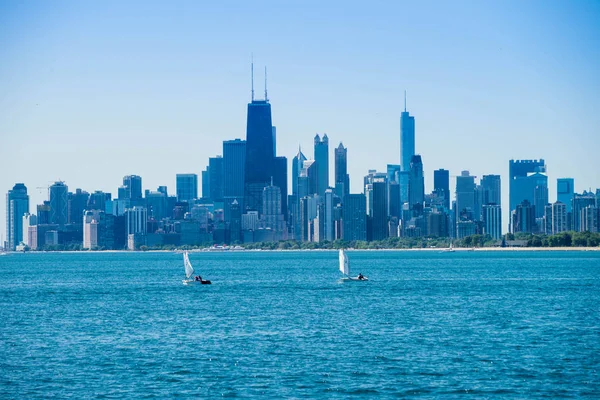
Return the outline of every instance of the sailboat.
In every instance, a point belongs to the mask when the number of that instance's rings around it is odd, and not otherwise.
[[[211,280],[203,280],[200,276],[192,277],[194,270],[189,259],[188,253],[186,250],[183,254],[185,272],[186,278],[181,282],[184,284],[196,284],[194,283],[203,284],[211,284]]]
[[[340,271],[343,275],[340,281],[366,281],[369,279],[361,274],[355,277],[349,277],[349,263],[348,258],[344,250],[340,248],[339,253],[339,267]]]
[[[453,243],[451,242],[448,248],[443,249],[443,252],[453,252],[455,251],[453,247]]]

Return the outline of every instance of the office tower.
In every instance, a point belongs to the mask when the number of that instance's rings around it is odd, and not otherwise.
[[[223,158],[220,156],[209,158],[209,169],[208,167],[209,175],[210,199],[214,202],[222,202],[224,194],[224,180],[223,171],[224,167],[223,162]]]
[[[304,160],[304,166],[300,174],[299,181],[299,190],[298,194],[301,198],[305,196],[311,196],[317,194],[318,182],[318,173],[317,166],[314,160]]]
[[[282,213],[282,197],[280,188],[272,184],[263,189],[262,204],[262,214],[260,218],[261,227],[265,229],[271,229],[274,233],[274,240],[279,240],[283,238],[283,234],[285,231],[285,224],[284,217]]]
[[[567,231],[567,209],[566,204],[559,201],[556,202],[551,205],[551,234],[556,234],[562,232]]]
[[[226,205],[227,212],[234,200],[237,200],[237,207],[243,211],[244,183],[245,175],[246,141],[238,139],[223,142],[223,170],[224,186],[223,190],[224,196],[224,201]],[[226,215],[226,220],[229,220],[229,215]]]
[[[545,160],[541,159],[539,160],[509,160],[509,201],[510,213],[517,208],[515,207],[524,200],[528,200],[530,204],[534,204],[534,191],[537,183],[539,183],[539,176],[536,176],[530,179],[531,176],[537,174],[545,174],[546,170]]]
[[[176,190],[178,201],[183,202],[192,202],[193,200],[198,198],[198,178],[197,174],[176,174]]]
[[[82,220],[83,212],[86,208],[90,197],[89,193],[78,188],[75,193],[68,192],[68,223],[73,224],[81,224]]]
[[[580,213],[580,217],[579,232],[587,232],[598,233],[600,225],[599,224],[599,209],[596,207],[591,205],[582,209]]]
[[[394,182],[398,182],[398,175],[401,171],[401,167],[400,165],[392,164],[387,164],[387,179],[388,183]]]
[[[368,240],[382,240],[388,237],[387,198],[387,193],[386,176],[381,177],[374,177],[369,184],[366,185],[365,192],[367,205],[368,221],[371,229],[367,231],[367,236]]]
[[[400,185],[396,181],[388,182],[388,214],[390,217],[401,218],[401,208],[402,204],[400,201]]]
[[[345,241],[356,241],[354,240],[366,241],[367,239],[366,204],[366,198],[364,194],[349,194],[344,197],[342,205],[342,226],[343,224],[342,236]]]
[[[280,188],[282,198],[281,205],[281,211],[283,215],[285,220],[287,221],[288,208],[287,200],[288,192],[287,157],[279,156],[281,157],[275,157],[274,162],[273,185],[274,185]]]
[[[577,232],[581,231],[581,214],[582,210],[589,206],[595,206],[596,202],[596,198],[593,193],[585,191],[581,194],[574,194],[572,202],[572,230]]]
[[[328,138],[326,134],[324,134],[321,140],[318,134],[314,137],[314,159],[316,164],[317,172],[317,194],[322,197],[324,193],[329,186],[328,181],[329,177],[328,150]]]
[[[67,195],[68,191],[68,187],[62,182],[56,182],[49,187],[50,207],[50,224],[57,224],[61,226],[68,222],[68,199]]]
[[[410,165],[409,188],[409,207],[412,209],[418,210],[422,209],[424,201],[424,177],[422,160],[420,155],[413,155],[411,159]]]
[[[210,198],[210,182],[209,167],[207,166],[206,170],[202,171],[202,197],[205,198]]]
[[[111,193],[106,193],[102,191],[95,191],[89,195],[88,202],[86,208],[88,210],[97,210],[106,211],[107,203],[111,201],[111,197],[112,197]],[[124,202],[129,203],[132,201],[128,199],[125,199]]]
[[[511,213],[512,217],[512,222],[511,226],[513,231],[512,233],[524,232],[527,233],[532,233],[536,231],[535,214],[534,207],[528,200],[524,200],[518,205],[515,210]]]
[[[501,210],[501,206],[496,204],[487,204],[483,206],[483,213],[484,233],[491,236],[492,238],[497,240],[502,237],[502,227]]]
[[[38,223],[39,225],[46,224],[50,224],[50,202],[48,201],[44,201],[43,204],[37,205],[37,217]]]
[[[274,137],[276,132],[273,128],[271,112],[271,106],[268,100],[265,81],[265,96],[264,100],[254,100],[254,89],[252,89],[252,97],[247,110],[246,152],[245,167],[244,205],[246,210],[260,210],[262,202],[263,189],[269,185],[274,174],[275,144],[276,142]]]
[[[140,207],[136,206],[125,211],[126,220],[127,234],[132,235],[140,234],[145,235],[147,232],[147,209],[144,207]]]
[[[302,152],[300,148],[299,149],[297,155],[293,158],[292,163],[292,195],[298,195],[298,179],[302,170],[304,167],[304,163],[307,159]],[[299,202],[299,197],[298,200]]]
[[[334,240],[334,202],[334,194],[332,189],[328,188],[325,192],[323,198],[323,208],[324,216],[323,220],[324,240],[330,241]]]
[[[170,214],[167,208],[167,196],[165,193],[157,191],[147,191],[145,195],[148,216],[152,218],[157,221],[161,221],[162,219],[167,218]],[[117,212],[115,215],[119,215]]]
[[[115,217],[100,210],[89,210],[84,213],[82,218],[83,222],[83,249],[93,249],[100,248],[111,249],[115,248],[115,232],[114,225]]]
[[[449,171],[444,169],[439,169],[434,171],[434,190],[439,196],[443,196],[444,200],[443,205],[448,211],[450,208],[450,202],[449,179]]]
[[[406,92],[405,95],[405,103],[404,112],[401,113],[400,122],[400,164],[403,171],[410,171],[412,158],[415,154],[415,121],[414,116],[411,116],[406,110]]]
[[[533,204],[535,208],[535,214],[536,218],[541,218],[544,214],[544,208],[548,203],[548,179],[546,174],[540,173],[533,173],[528,176],[528,180],[530,181],[533,188]]]
[[[350,187],[349,180],[349,175],[347,172],[347,149],[343,145],[341,141],[339,145],[334,151],[335,171],[335,194],[341,198],[349,194]]]
[[[123,194],[124,198],[129,200],[136,201],[142,199],[142,177],[135,175],[129,175],[123,177],[123,186],[122,186],[124,190]],[[121,199],[120,195],[118,199]]]
[[[481,204],[484,205],[492,204],[501,205],[501,179],[500,175],[484,175],[481,180],[480,183],[482,190],[482,200]]]
[[[474,221],[475,195],[475,176],[470,175],[469,171],[462,171],[460,176],[457,176],[456,181],[456,212],[457,222],[461,220],[467,220]]]
[[[572,212],[572,200],[574,196],[574,178],[557,178],[557,201],[563,203],[566,207],[567,214],[568,213]]]
[[[410,174],[410,170],[408,171],[400,171],[398,175],[398,180],[400,195],[400,204],[409,203],[409,192]]]
[[[6,197],[6,212],[7,242],[9,250],[15,250],[23,238],[23,216],[29,212],[29,197],[26,186],[22,183],[16,183],[11,190],[8,191]]]

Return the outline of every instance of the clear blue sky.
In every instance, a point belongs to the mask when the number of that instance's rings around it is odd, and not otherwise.
[[[250,98],[250,54],[255,56],[257,93],[262,94],[262,67],[268,65],[269,92],[277,134],[277,153],[292,158],[300,144],[311,159],[314,133],[327,133],[333,148],[341,141],[347,146],[352,192],[359,192],[367,169],[385,170],[386,163],[399,163],[399,116],[403,106],[403,90],[408,91],[408,109],[416,118],[416,151],[423,156],[427,192],[432,189],[433,169],[446,168],[454,175],[467,168],[473,175],[502,174],[504,221],[506,230],[508,202],[508,159],[544,158],[548,164],[550,200],[555,201],[557,177],[574,177],[577,191],[600,186],[600,1],[405,2],[237,1],[208,2],[192,1],[0,1],[0,231],[5,236],[5,193],[17,182],[25,182],[30,192],[32,209],[47,197],[47,184],[61,178],[72,189],[115,191],[126,174],[142,175],[144,189],[165,185],[175,193],[175,173],[202,172],[210,156],[222,153],[222,140],[245,137],[246,105]]]

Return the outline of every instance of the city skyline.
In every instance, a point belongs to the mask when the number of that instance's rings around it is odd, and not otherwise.
[[[285,30],[271,46],[271,36],[260,29],[256,38],[246,38],[240,45],[230,46],[228,39],[237,36],[246,23],[216,39],[216,48],[202,43],[206,58],[194,58],[178,46],[158,52],[172,57],[172,63],[158,63],[147,47],[151,43],[131,34],[135,29],[150,30],[143,17],[156,17],[165,44],[188,43],[209,27],[199,27],[186,37],[179,28],[168,34],[169,20],[159,17],[160,12],[182,18],[181,25],[188,30],[204,17],[191,4],[189,16],[155,5],[139,11],[131,4],[121,10],[129,22],[113,21],[114,35],[124,35],[124,43],[108,49],[105,35],[106,13],[93,18],[95,5],[80,5],[51,9],[38,2],[35,13],[21,5],[4,5],[0,36],[8,45],[0,53],[6,63],[0,67],[0,81],[6,89],[0,113],[2,174],[0,184],[4,194],[18,182],[26,183],[32,206],[47,199],[47,185],[63,179],[71,189],[100,190],[114,194],[123,175],[136,174],[144,177],[144,190],[166,185],[174,194],[176,173],[201,174],[209,157],[220,154],[223,141],[244,137],[245,105],[249,100],[248,54],[254,52],[258,65],[269,64],[269,88],[273,103],[273,125],[277,126],[278,155],[292,159],[300,143],[309,159],[315,133],[327,133],[330,143],[329,184],[333,186],[333,148],[343,141],[347,151],[351,193],[361,193],[362,178],[371,168],[384,172],[387,164],[399,164],[399,119],[403,106],[404,89],[408,90],[407,109],[416,119],[416,153],[423,157],[425,192],[433,189],[433,171],[444,167],[453,177],[468,169],[476,177],[497,173],[503,179],[502,205],[508,205],[508,159],[545,159],[549,172],[548,187],[550,203],[556,199],[556,178],[575,178],[575,193],[597,186],[598,117],[592,112],[598,106],[598,57],[587,38],[598,38],[598,27],[591,23],[599,15],[597,5],[546,6],[532,27],[511,13],[516,2],[485,7],[463,2],[455,10],[441,9],[429,16],[418,6],[404,5],[403,11],[415,13],[416,19],[396,28],[377,6],[366,14],[381,16],[383,31],[392,39],[404,38],[402,44],[411,55],[411,64],[385,54],[385,47],[394,45],[369,23],[349,29],[362,10],[350,4],[345,20],[334,18],[330,28],[319,27],[300,41]],[[313,44],[321,32],[329,44],[340,44],[328,57],[313,49],[300,54],[280,49],[285,42]],[[352,53],[331,30],[341,28],[351,39],[366,34]],[[276,5],[269,15],[282,17],[272,28],[281,28],[286,22],[299,29],[299,20],[283,18],[284,9]],[[488,30],[459,15],[467,9],[492,25]],[[524,18],[540,12],[540,4],[527,4],[522,10]],[[515,30],[500,38],[492,29],[506,23]],[[418,24],[435,21],[440,25],[428,35]],[[443,48],[453,40],[465,46],[450,54]],[[215,22],[224,20],[223,12],[216,6],[205,14],[216,15]],[[122,58],[132,50],[127,45],[137,44],[133,59]],[[503,231],[508,221],[507,207],[503,207]],[[324,9],[324,18],[333,16],[332,6]],[[6,233],[5,218],[0,218],[0,232]],[[482,29],[480,39],[465,39]],[[43,30],[45,35],[31,36],[25,33]],[[451,178],[450,190],[454,199],[455,178]],[[256,15],[266,7],[260,5],[250,15]],[[458,15],[458,27],[449,22]],[[446,60],[444,68],[433,65]],[[558,15],[564,23],[555,25]],[[6,209],[4,195],[0,207]],[[540,28],[542,36],[532,34]]]

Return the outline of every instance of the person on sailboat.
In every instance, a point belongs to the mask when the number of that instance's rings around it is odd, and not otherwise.
[[[363,277],[362,273],[359,273],[358,278],[360,280],[364,280],[364,275]]]
[[[202,281],[202,280],[201,276],[195,276],[195,281]]]

